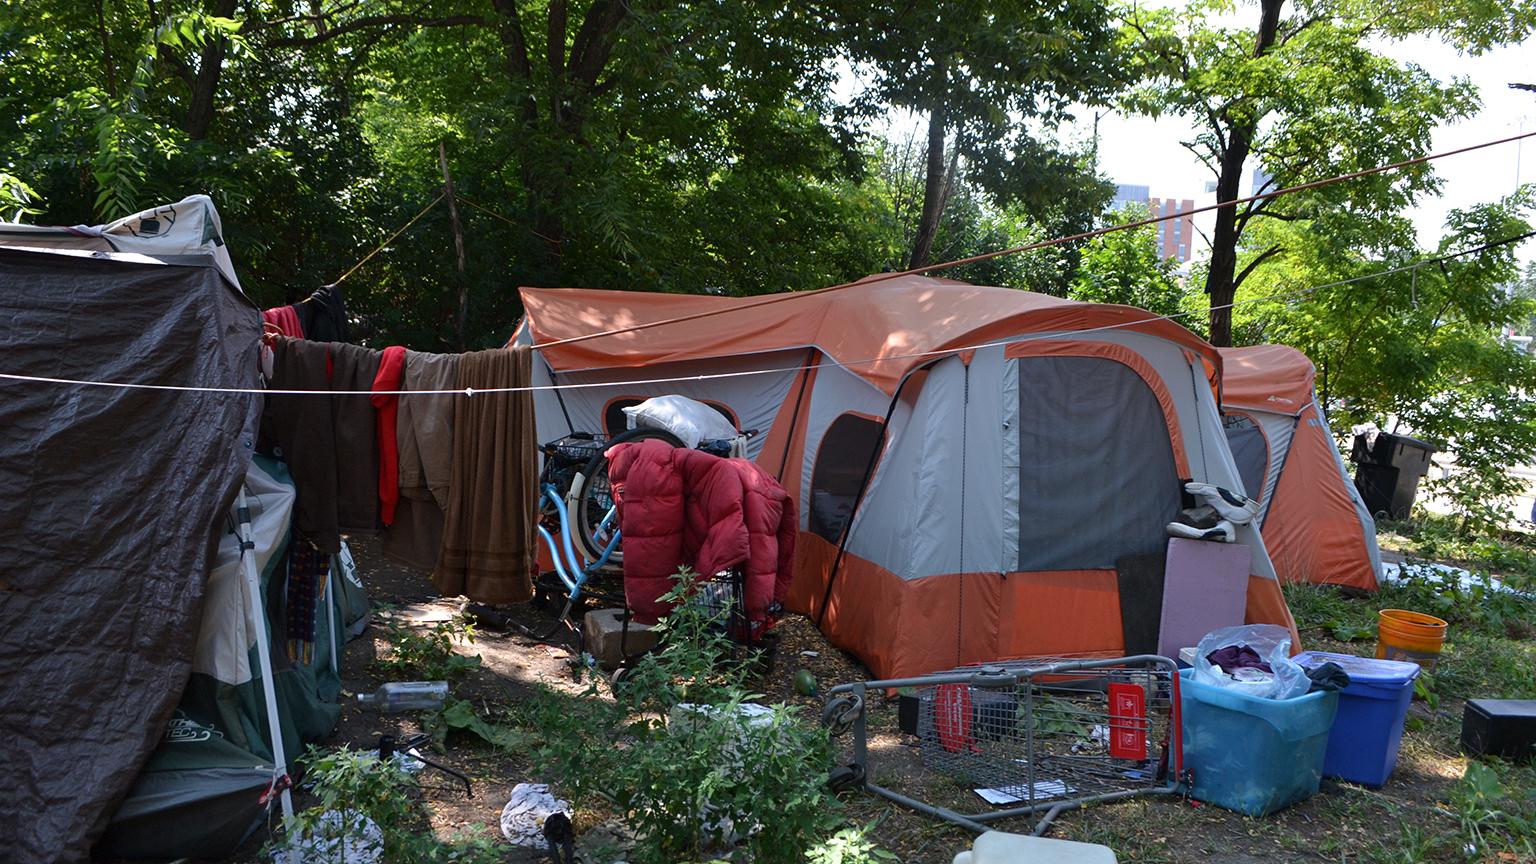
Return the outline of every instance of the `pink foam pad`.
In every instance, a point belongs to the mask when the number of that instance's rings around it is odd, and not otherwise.
[[[1159,655],[1176,659],[1180,648],[1196,645],[1203,636],[1216,628],[1244,623],[1247,589],[1252,553],[1249,546],[1172,537],[1168,544],[1159,636]]]

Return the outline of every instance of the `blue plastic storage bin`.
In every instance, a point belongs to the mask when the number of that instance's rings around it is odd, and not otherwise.
[[[1181,703],[1184,764],[1192,774],[1191,796],[1246,815],[1263,816],[1315,795],[1319,787],[1326,747],[1338,704],[1338,693],[1318,692],[1285,701],[1259,698],[1196,681],[1192,669],[1180,671]]]
[[[1323,652],[1305,652],[1292,659],[1309,670],[1328,662],[1337,662],[1351,677],[1351,685],[1341,692],[1338,712],[1330,735],[1323,768],[1324,775],[1372,787],[1384,785],[1395,768],[1408,708],[1412,699],[1414,682],[1422,668],[1415,663],[1369,658]]]

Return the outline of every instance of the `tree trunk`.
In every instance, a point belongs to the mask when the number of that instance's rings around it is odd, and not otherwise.
[[[1232,304],[1235,298],[1237,249],[1241,236],[1237,223],[1237,207],[1231,206],[1217,209],[1210,262],[1205,289],[1210,299],[1210,343],[1224,347],[1232,345]],[[1242,123],[1227,122],[1226,145],[1220,154],[1216,198],[1218,204],[1237,200],[1246,161],[1250,153],[1257,122],[1249,120]],[[1261,0],[1261,21],[1256,37],[1253,57],[1264,56],[1275,42],[1284,0]]]
[[[201,140],[207,136],[214,113],[215,102],[228,42],[222,37],[216,37],[209,40],[201,53],[196,78],[194,79],[183,129],[192,140]],[[236,10],[237,0],[218,0],[213,11],[214,16],[231,18]]]
[[[926,159],[925,183],[922,208],[908,262],[908,270],[928,265],[933,242],[936,237],[946,197],[946,164],[945,159],[946,113],[942,102],[936,102],[930,113]]]
[[[566,148],[584,148],[588,105],[587,101],[609,63],[623,23],[630,16],[630,5],[622,0],[596,0],[588,8],[567,48],[570,25],[567,0],[553,0],[549,6],[544,55],[549,77],[542,107],[535,95],[537,86],[518,0],[492,0],[500,19],[498,34],[503,45],[509,81],[523,91],[520,98],[524,124],[540,128],[549,138],[521,134],[521,172],[534,234],[544,241],[550,266],[557,272],[562,265],[562,248],[565,238],[563,211],[565,193],[570,186],[572,169]],[[550,138],[554,140],[554,159],[550,158]]]
[[[456,295],[458,299],[455,322],[456,346],[460,352],[465,351],[468,301],[468,283],[466,275],[466,262],[464,238],[456,202],[455,188],[446,155],[445,139],[439,139],[438,154],[440,168],[444,182],[444,194],[450,217],[450,222],[456,250],[458,291]]]

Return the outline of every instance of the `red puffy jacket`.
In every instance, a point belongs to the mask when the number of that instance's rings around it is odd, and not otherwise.
[[[776,479],[746,459],[725,459],[701,451],[674,447],[655,439],[616,445],[609,450],[609,471],[621,530],[626,601],[638,621],[651,624],[669,611],[659,598],[673,587],[673,578],[681,565],[691,566],[703,579],[739,565],[746,571],[744,608],[750,622],[767,624],[769,604],[784,601],[790,583],[798,524],[796,505]]]

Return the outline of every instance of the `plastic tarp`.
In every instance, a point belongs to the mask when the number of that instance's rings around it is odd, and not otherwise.
[[[0,223],[0,245],[54,250],[63,254],[87,256],[105,252],[120,255],[122,261],[138,258],[180,263],[188,256],[208,259],[233,286],[240,288],[223,236],[221,220],[209,197],[199,193],[172,204],[160,205],[103,225],[63,227]]]
[[[171,720],[192,668],[204,591],[214,549],[238,484],[249,466],[261,400],[254,395],[62,385],[0,379],[0,537],[0,693],[0,726],[6,730],[0,768],[12,784],[0,803],[0,831],[12,861],[82,860]],[[210,388],[256,388],[260,314],[204,255],[184,266],[0,249],[0,370],[12,374]]]

